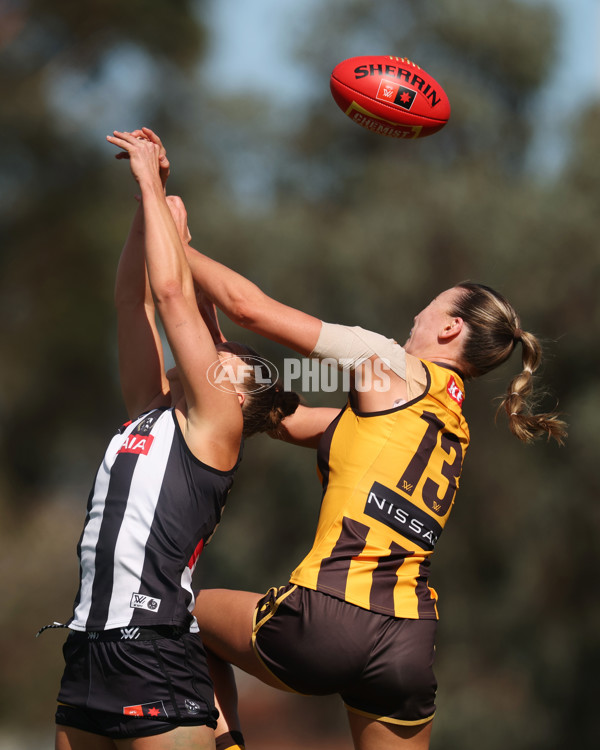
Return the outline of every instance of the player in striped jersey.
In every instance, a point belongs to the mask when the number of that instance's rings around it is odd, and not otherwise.
[[[117,132],[107,139],[128,157],[142,196],[119,263],[116,285],[120,379],[129,419],[111,439],[90,493],[84,527],[79,544],[80,582],[64,650],[65,664],[56,716],[56,750],[112,750],[116,748],[214,750],[217,713],[205,653],[192,610],[194,601],[190,580],[199,555],[218,524],[241,457],[242,436],[272,429],[297,406],[298,395],[283,393],[280,382],[261,394],[252,391],[252,369],[243,365],[251,350],[223,340],[213,307],[195,289],[183,247],[190,240],[185,209],[180,198],[164,196],[169,166],[161,142],[151,131]],[[154,317],[156,306],[177,366],[165,373],[162,346]],[[220,749],[244,747],[234,725],[217,744]],[[226,378],[238,365],[244,379]]]
[[[405,345],[361,328],[328,324],[267,297],[252,283],[204,255],[187,256],[193,273],[209,297],[235,322],[308,356],[322,360],[332,358],[355,375],[346,407],[341,411],[301,406],[285,423],[288,441],[318,448],[318,465],[324,489],[314,545],[292,574],[288,584],[265,594],[216,590],[200,591],[196,612],[207,645],[215,654],[276,687],[306,694],[340,693],[345,703],[356,749],[365,750],[396,749],[425,750],[429,747],[436,689],[433,661],[438,596],[428,583],[430,558],[452,508],[470,435],[462,410],[465,394],[464,382],[496,368],[521,344],[522,370],[510,383],[502,403],[511,431],[526,443],[541,434],[563,441],[565,426],[556,413],[537,414],[532,411],[533,374],[540,362],[541,348],[535,336],[522,330],[516,312],[503,296],[483,285],[465,282],[444,291],[417,315]]]

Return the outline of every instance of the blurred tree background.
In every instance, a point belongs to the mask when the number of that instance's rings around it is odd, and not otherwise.
[[[545,750],[592,745],[596,673],[600,664],[600,606],[595,591],[600,523],[596,461],[599,399],[600,275],[597,222],[600,103],[593,101],[566,120],[561,142],[567,156],[555,171],[544,171],[530,158],[538,124],[533,104],[549,78],[558,43],[559,19],[550,4],[523,0],[314,0],[289,17],[290,54],[302,79],[267,59],[272,94],[258,94],[246,77],[245,58],[262,46],[258,23],[218,69],[208,67],[215,32],[209,21],[217,6],[208,0],[88,0],[0,0],[0,300],[1,310],[0,427],[1,747],[52,746],[54,701],[61,668],[61,630],[32,639],[39,626],[69,617],[76,584],[76,548],[91,480],[108,436],[124,416],[117,377],[112,287],[116,262],[134,209],[132,177],[104,140],[106,132],[148,124],[164,137],[173,169],[169,190],[186,198],[195,245],[256,281],[267,293],[327,320],[363,325],[404,341],[415,313],[441,290],[465,278],[483,281],[504,292],[521,313],[523,326],[541,336],[547,347],[542,379],[550,387],[546,406],[560,405],[571,425],[567,446],[519,444],[495,415],[494,401],[519,366],[517,358],[469,388],[465,409],[473,438],[455,511],[435,557],[432,580],[442,599],[436,670],[440,686],[432,749]],[[202,559],[199,584],[259,590],[282,583],[309,546],[321,495],[312,453],[261,437],[250,441],[221,528]],[[373,52],[406,56],[422,65],[444,85],[454,108],[449,126],[424,142],[395,142],[366,132],[346,120],[328,95],[328,73],[343,58]],[[348,747],[349,740],[339,702],[286,696],[288,739],[272,741],[283,750],[302,736],[302,746]],[[241,333],[274,362],[282,362],[284,350]],[[274,704],[253,702],[254,716],[273,727]],[[305,394],[308,403],[344,403],[340,394]],[[238,23],[234,3],[223,4],[229,24]],[[272,747],[266,742],[259,726],[253,746]]]

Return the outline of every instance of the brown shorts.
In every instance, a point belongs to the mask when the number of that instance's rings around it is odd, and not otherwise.
[[[397,618],[368,611],[323,593],[289,584],[278,589],[273,588],[259,601],[254,615],[253,644],[257,656],[287,689],[310,695],[340,694],[349,710],[386,722],[405,725],[421,724],[430,720],[435,712],[436,681],[433,670],[434,644],[437,620],[416,620]]]

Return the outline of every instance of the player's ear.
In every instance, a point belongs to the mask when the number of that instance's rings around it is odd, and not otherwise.
[[[464,320],[460,317],[454,317],[448,319],[440,331],[439,336],[441,339],[448,340],[454,338],[460,334],[464,328]]]

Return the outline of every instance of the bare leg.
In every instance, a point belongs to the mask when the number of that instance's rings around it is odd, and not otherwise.
[[[238,698],[236,682],[232,666],[222,660],[207,649],[207,657],[210,673],[213,681],[215,693],[215,703],[219,711],[219,716],[217,728],[215,732],[216,739],[230,732],[241,732],[241,726],[237,710]]]
[[[116,750],[116,746],[110,738],[105,737],[68,726],[56,725],[55,746],[55,750]]]
[[[207,726],[177,727],[170,731],[149,737],[115,740],[68,726],[57,725],[55,750],[215,750],[214,731]]]
[[[118,740],[114,743],[119,750],[215,750],[215,738],[214,731],[206,726],[200,726],[186,727],[180,726],[168,732],[150,737],[137,738],[130,740]]]
[[[222,589],[204,589],[197,594],[194,614],[198,621],[203,641],[207,648],[221,659],[238,667],[269,685],[281,689],[282,685],[264,666],[255,654],[252,645],[252,630],[254,610],[258,601],[263,595],[255,593]]]
[[[432,726],[432,721],[422,724],[411,726],[398,725],[382,722],[348,711],[348,716],[352,735],[354,742],[355,750],[428,750],[429,746]]]

